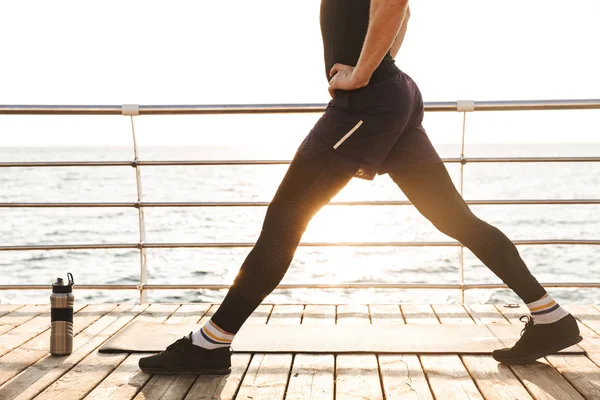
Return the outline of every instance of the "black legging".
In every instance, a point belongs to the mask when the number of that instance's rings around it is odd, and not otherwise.
[[[285,275],[306,227],[315,214],[333,198],[349,181],[351,177],[334,172],[327,167],[325,154],[311,161],[297,154],[288,170],[267,211],[261,233],[256,244],[245,260],[232,286],[221,305],[212,318],[219,327],[231,333],[237,333],[246,320],[258,306],[276,287]],[[438,163],[411,169],[389,172],[390,176],[416,208],[442,232],[459,241],[469,249],[527,303],[533,302],[544,295],[545,291],[528,270],[513,243],[498,229],[477,218],[471,211],[452,183],[444,164]]]

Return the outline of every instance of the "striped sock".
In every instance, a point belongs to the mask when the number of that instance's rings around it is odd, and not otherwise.
[[[210,350],[225,347],[229,347],[233,341],[234,335],[226,332],[220,328],[210,319],[202,328],[192,334],[192,341],[194,345]]]
[[[531,313],[534,324],[549,324],[557,321],[568,315],[568,314],[547,292],[543,297],[536,301],[528,304],[527,305]]]

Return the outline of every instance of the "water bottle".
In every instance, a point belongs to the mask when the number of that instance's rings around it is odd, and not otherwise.
[[[73,345],[73,318],[74,296],[72,292],[72,287],[74,283],[72,274],[68,272],[68,283],[65,285],[63,278],[56,278],[52,285],[52,293],[50,297],[51,307],[51,324],[50,347],[50,353],[57,356],[68,355],[72,353]]]

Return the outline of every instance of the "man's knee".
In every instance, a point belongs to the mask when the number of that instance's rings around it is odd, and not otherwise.
[[[437,229],[443,233],[459,241],[463,242],[466,240],[477,230],[477,226],[484,222],[471,213],[466,214],[449,214],[441,216],[434,220],[431,221]]]

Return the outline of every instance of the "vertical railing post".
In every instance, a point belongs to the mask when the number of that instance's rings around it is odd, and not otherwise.
[[[461,142],[460,167],[460,178],[459,187],[461,198],[464,194],[464,167],[466,163],[465,152],[465,142],[466,124],[467,112],[473,112],[475,109],[475,105],[474,101],[457,101],[457,111],[463,113],[462,135]],[[460,243],[459,252],[459,269],[460,291],[461,304],[465,304],[465,288],[464,265],[464,247],[462,243]]]
[[[147,282],[147,266],[146,251],[144,247],[145,239],[146,235],[145,228],[144,210],[142,206],[142,193],[141,172],[139,164],[139,156],[133,116],[139,115],[139,105],[131,104],[124,104],[122,107],[122,114],[130,117],[132,133],[134,155],[134,159],[131,166],[135,168],[136,176],[137,198],[136,207],[138,210],[139,234],[139,240],[138,245],[140,257],[140,277],[138,287],[140,294],[140,304],[147,303],[147,295],[144,289],[144,287]]]

